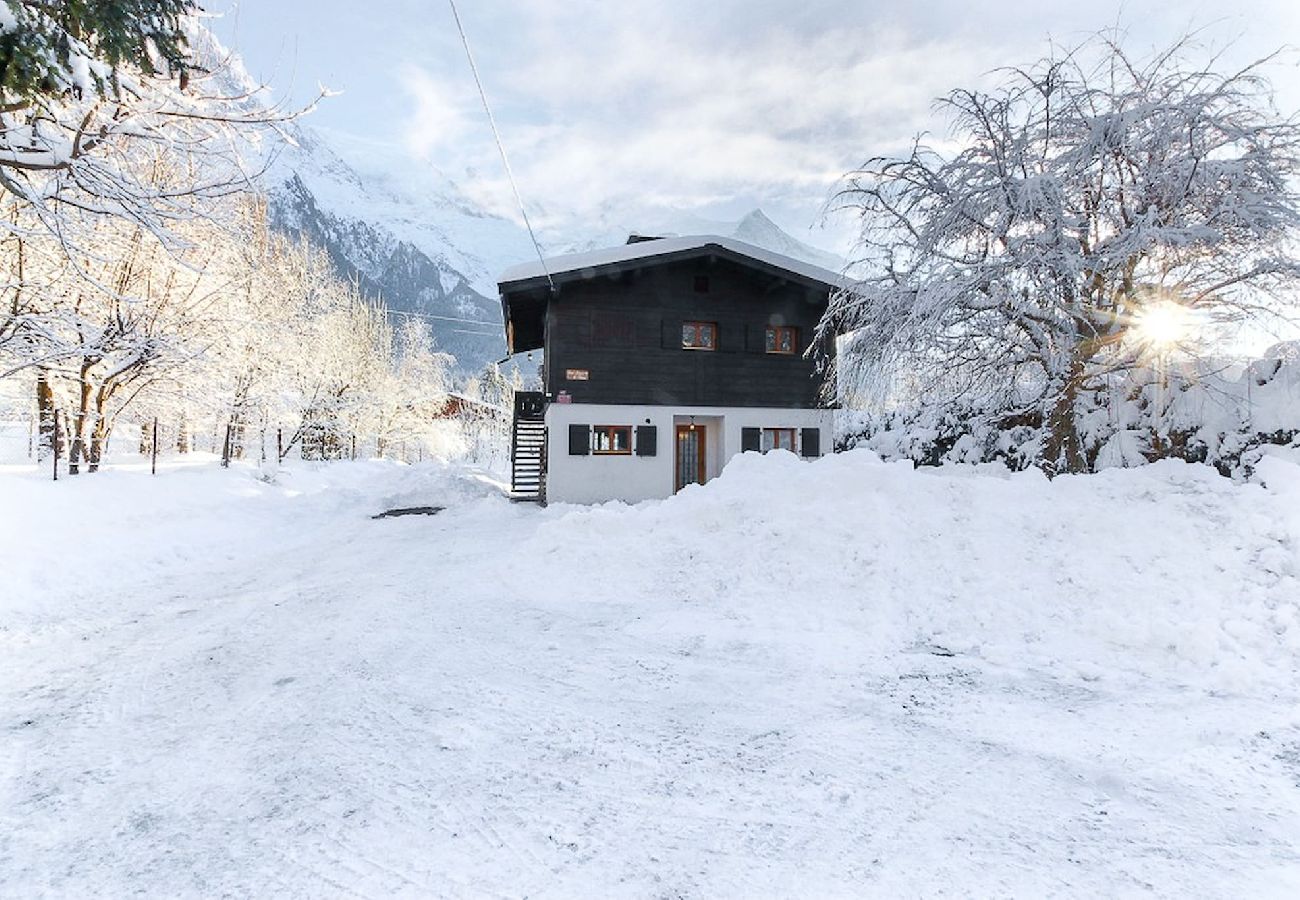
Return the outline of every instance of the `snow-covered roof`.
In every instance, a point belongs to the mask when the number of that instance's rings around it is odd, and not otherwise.
[[[544,268],[540,260],[512,266],[501,273],[497,280],[500,285],[545,278],[548,273],[553,276],[633,261],[686,253],[713,247],[743,257],[747,257],[834,288],[844,287],[848,283],[842,275],[826,268],[756,246],[733,238],[716,235],[689,235],[654,239],[592,251],[557,256],[546,259]]]

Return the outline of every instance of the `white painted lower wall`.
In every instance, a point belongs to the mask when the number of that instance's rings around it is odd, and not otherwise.
[[[803,428],[818,428],[822,455],[831,451],[833,435],[833,411],[822,409],[742,408],[551,403],[547,409],[547,459],[546,498],[548,502],[593,503],[615,500],[634,502],[671,496],[675,488],[675,424],[689,422],[692,415],[706,437],[706,478],[716,477],[730,458],[741,452],[742,428],[796,428],[796,441],[801,441]],[[569,455],[568,439],[569,424],[602,425],[652,425],[657,427],[657,455]]]

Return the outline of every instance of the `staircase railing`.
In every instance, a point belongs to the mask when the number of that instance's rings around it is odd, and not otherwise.
[[[511,494],[513,499],[541,502],[545,499],[546,458],[545,395],[540,392],[517,392],[515,396],[511,436]]]

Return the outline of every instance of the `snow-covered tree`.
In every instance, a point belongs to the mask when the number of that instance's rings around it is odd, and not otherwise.
[[[376,420],[377,451],[381,457],[393,446],[405,446],[434,455],[447,456],[459,446],[459,435],[448,433],[450,423],[446,415],[451,370],[455,358],[436,350],[433,336],[427,322],[416,316],[405,316],[394,332],[394,364]]]
[[[90,239],[75,226],[86,220],[75,213],[124,218],[166,242],[174,240],[173,225],[194,215],[193,197],[213,199],[249,190],[248,142],[292,115],[263,101],[261,86],[254,84],[196,19],[197,5],[193,0],[132,0],[128,2],[47,2],[43,0],[0,0],[0,191],[24,200],[38,226],[74,248]],[[147,163],[163,152],[185,161],[186,180],[158,184]]]
[[[873,158],[850,177],[839,199],[862,218],[859,263],[867,274],[861,285],[833,302],[823,328],[852,332],[842,345],[841,382],[860,393],[896,397],[902,379],[917,387],[908,399],[1038,431],[1029,455],[1050,472],[1087,470],[1099,447],[1088,426],[1093,412],[1110,401],[1109,382],[1158,363],[1189,327],[1208,328],[1263,313],[1288,313],[1286,289],[1298,283],[1294,239],[1300,215],[1295,179],[1300,158],[1300,122],[1275,110],[1263,62],[1223,71],[1219,58],[1196,64],[1197,48],[1185,40],[1151,57],[1137,58],[1106,34],[1068,50],[1055,49],[1031,67],[1011,69],[992,93],[956,89],[939,103],[952,122],[956,151],[946,154],[917,143],[905,158]]]

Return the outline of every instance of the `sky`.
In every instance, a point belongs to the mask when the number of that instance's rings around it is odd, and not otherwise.
[[[1192,28],[1231,63],[1257,57],[1300,37],[1300,4],[1278,0],[1098,3],[929,0],[926,4],[823,0],[726,2],[543,0],[459,0],[461,17],[529,213],[545,229],[611,217],[622,223],[668,210],[731,221],[759,206],[793,236],[843,254],[852,238],[852,220],[824,214],[843,175],[870,156],[900,152],[918,132],[943,137],[946,130],[931,101],[954,87],[989,86],[998,67],[1031,63],[1053,42],[1071,45],[1095,30],[1118,25],[1137,52],[1165,45]],[[430,167],[452,179],[484,208],[518,218],[448,4],[442,0],[208,0],[215,32],[240,53],[252,74],[289,102],[307,103],[322,86],[332,91],[306,122],[334,141],[351,163],[397,175]],[[1290,52],[1269,69],[1285,112],[1300,108],[1300,52]]]

